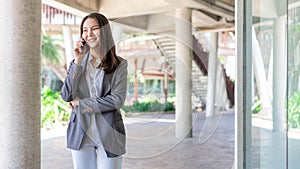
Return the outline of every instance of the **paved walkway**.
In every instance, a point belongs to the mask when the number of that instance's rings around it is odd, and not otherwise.
[[[127,152],[123,159],[123,169],[231,169],[234,161],[234,114],[231,112],[219,113],[215,118],[206,118],[204,113],[193,113],[193,137],[184,139],[174,137],[175,133],[175,118],[174,114],[163,114],[157,113],[127,116],[125,120],[127,135]],[[72,169],[72,160],[70,151],[65,148],[65,137],[62,135],[66,132],[64,128],[54,132],[54,138],[47,138],[42,132],[42,169]]]

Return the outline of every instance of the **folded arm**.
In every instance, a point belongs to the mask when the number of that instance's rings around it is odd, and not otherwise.
[[[127,83],[127,61],[123,60],[115,71],[112,79],[111,86],[111,91],[108,95],[101,97],[86,98],[79,100],[79,112],[84,113],[103,113],[113,111],[122,107],[126,97]]]
[[[63,85],[61,91],[61,95],[63,100],[67,102],[69,102],[78,97],[78,86],[80,77],[83,71],[83,67],[75,64],[73,59],[70,65],[67,73],[67,77],[66,77]]]

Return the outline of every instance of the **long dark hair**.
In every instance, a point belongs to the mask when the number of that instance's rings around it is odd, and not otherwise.
[[[105,57],[103,57],[100,64],[97,68],[101,68],[106,72],[111,72],[115,70],[118,66],[120,63],[120,61],[116,54],[115,50],[115,46],[110,26],[107,18],[103,15],[99,13],[91,13],[83,18],[83,19],[80,26],[80,37],[82,37],[83,29],[83,24],[87,18],[93,18],[98,22],[100,29],[100,54]]]

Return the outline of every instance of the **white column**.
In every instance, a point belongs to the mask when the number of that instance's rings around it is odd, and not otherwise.
[[[70,62],[74,59],[74,55],[73,50],[74,46],[73,42],[72,33],[70,26],[63,26],[63,30],[64,42],[66,58],[67,70],[69,67]]]
[[[1,84],[0,91],[0,122],[1,126],[0,139],[0,168],[7,169],[40,169],[40,124],[40,88],[41,44],[41,1],[33,0],[0,0],[0,26],[1,24],[0,39],[1,50],[0,59],[0,80]]]
[[[168,95],[168,79],[169,73],[168,75],[168,70],[167,70],[168,68],[166,60],[164,62],[164,71],[163,86],[163,91],[165,99],[163,100],[165,100],[165,104],[167,104],[167,103],[168,99],[167,101]]]
[[[272,50],[271,52],[269,61],[270,65],[269,63],[268,74],[268,78],[267,78],[268,80],[267,82],[269,97],[271,101],[273,97],[273,90],[272,92],[273,88],[272,90],[273,86],[272,88],[273,84],[273,55],[274,57]]]
[[[287,37],[286,32],[286,16],[282,16],[274,20],[274,44],[273,51],[274,49],[273,55],[274,53],[273,62],[273,103],[273,131],[279,131],[283,132],[286,130],[284,129],[285,123],[284,125],[286,115],[285,112],[286,112],[284,107],[285,101],[286,88],[287,72],[287,58],[286,51],[287,47],[286,38]]]
[[[252,154],[251,147],[252,143],[251,116],[251,97],[252,69],[252,38],[251,34],[252,30],[252,8],[248,8],[252,6],[252,0],[236,0],[235,3],[235,19],[236,27],[235,25],[236,35],[236,70],[235,93],[235,164],[235,169],[252,169]]]
[[[176,9],[176,16],[175,20],[176,24],[176,137],[192,137],[192,113],[191,106],[192,108],[191,99],[191,95],[192,89],[191,91],[192,84],[191,77],[192,57],[191,53],[192,45],[192,36],[191,31],[192,33],[191,18],[191,9],[185,8],[180,9]]]
[[[216,33],[210,33],[210,49],[209,54],[208,71],[208,75],[207,94],[206,115],[207,117],[211,117],[214,116],[215,94],[216,96],[216,74],[217,56],[217,46],[218,40],[217,42],[218,36],[218,34]]]
[[[118,45],[121,41],[122,39],[122,35],[124,31],[124,29],[119,25],[115,23],[110,24],[112,25],[112,33],[115,44],[116,53],[118,54]]]
[[[260,48],[259,43],[256,37],[256,34],[254,28],[252,28],[252,50],[253,56],[252,54],[253,70],[256,81],[257,86],[260,98],[262,102],[262,112],[266,114],[266,115],[270,114],[271,110],[271,105],[270,98],[268,92],[268,86],[266,78],[266,74],[265,72],[264,65]]]

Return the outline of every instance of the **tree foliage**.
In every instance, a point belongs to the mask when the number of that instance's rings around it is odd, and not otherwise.
[[[58,40],[48,35],[43,34],[42,37],[42,60],[43,64],[52,63],[59,63],[60,59],[59,53],[59,49],[56,43],[54,43]]]

